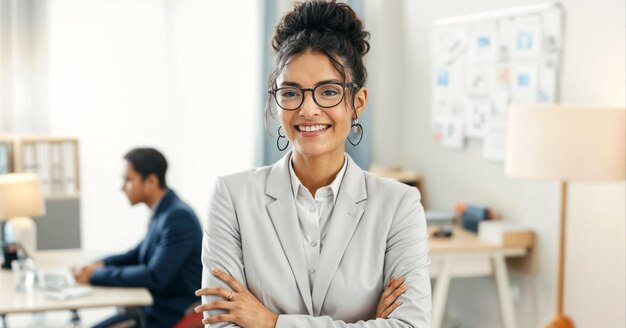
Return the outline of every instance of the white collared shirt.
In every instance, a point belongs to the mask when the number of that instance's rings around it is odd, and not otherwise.
[[[344,156],[344,162],[342,167],[330,185],[318,189],[314,198],[307,188],[303,186],[295,173],[291,159],[289,161],[289,165],[291,180],[299,223],[303,248],[306,258],[310,283],[311,292],[313,287],[314,279],[319,262],[321,251],[328,228],[328,222],[332,214],[336,200],[347,165],[347,158]]]
[[[161,197],[150,207],[151,213],[151,218],[154,218],[156,214],[156,212],[161,202],[167,193],[168,193],[169,189],[165,189],[165,191]]]

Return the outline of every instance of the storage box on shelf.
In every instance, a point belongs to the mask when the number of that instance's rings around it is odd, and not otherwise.
[[[43,194],[46,200],[46,215],[36,221],[37,249],[57,249],[80,248],[80,183],[79,140],[74,137],[39,135],[0,134],[0,174],[15,172],[35,173],[40,176]]]

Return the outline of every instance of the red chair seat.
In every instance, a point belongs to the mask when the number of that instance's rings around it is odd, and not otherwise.
[[[202,325],[203,313],[197,313],[193,312],[185,315],[181,320],[177,322],[174,328],[202,328],[204,327],[203,323]]]

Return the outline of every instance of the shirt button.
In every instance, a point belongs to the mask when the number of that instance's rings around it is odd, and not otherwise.
[[[317,242],[316,240],[310,242],[311,247],[316,247],[318,243]]]
[[[315,269],[311,269],[310,271],[309,269],[310,274],[315,274],[316,272],[316,270]]]

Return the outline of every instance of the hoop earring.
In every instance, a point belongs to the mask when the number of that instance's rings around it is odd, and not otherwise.
[[[356,146],[359,145],[362,140],[364,134],[362,124],[358,123],[358,119],[356,119],[352,121],[350,132],[347,139],[352,146]],[[355,136],[359,140],[355,141],[354,142],[351,138],[351,135]]]
[[[287,140],[285,135],[283,134],[282,133],[282,126],[279,126],[278,129],[278,135],[276,143],[277,147],[279,151],[284,151],[289,145],[289,140]],[[286,143],[283,148],[280,145],[280,140],[282,139],[286,139]]]

